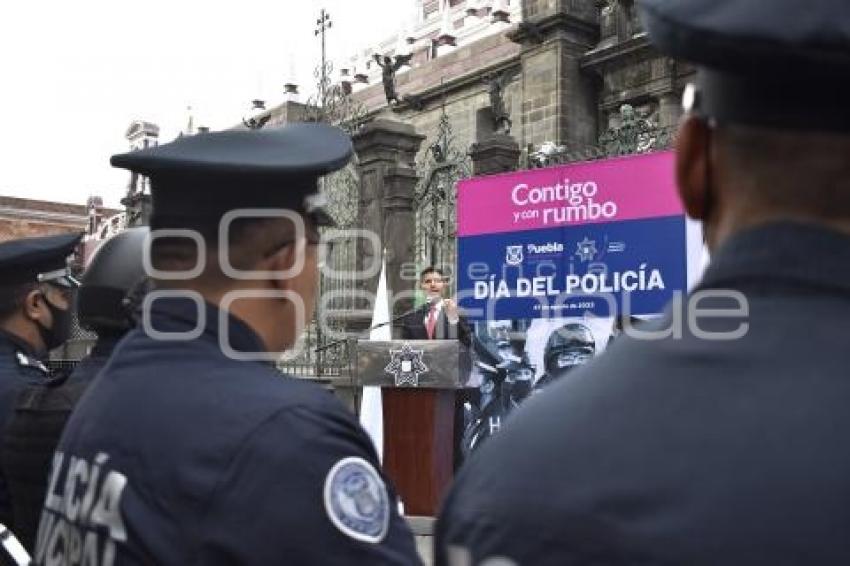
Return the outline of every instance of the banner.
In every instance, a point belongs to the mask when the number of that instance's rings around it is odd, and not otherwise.
[[[458,284],[460,304],[471,319],[544,318],[591,313],[600,317],[625,312],[636,315],[659,313],[675,291],[687,288],[687,254],[685,217],[674,188],[672,176],[672,154],[666,152],[472,179],[458,185]]]
[[[700,225],[687,220],[675,189],[672,152],[661,152],[462,180],[458,186],[458,301],[475,329],[473,370],[468,384],[476,390],[464,407],[463,450],[468,453],[497,431],[513,409],[531,395],[543,394],[550,384],[604,351],[628,325],[660,314],[676,292],[683,293],[696,281],[705,262]]]

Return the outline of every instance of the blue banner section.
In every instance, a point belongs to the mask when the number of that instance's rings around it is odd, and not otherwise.
[[[685,216],[677,216],[464,237],[458,240],[458,299],[470,319],[499,319],[573,317],[591,313],[598,316],[658,314],[677,291],[685,290],[687,281]]]

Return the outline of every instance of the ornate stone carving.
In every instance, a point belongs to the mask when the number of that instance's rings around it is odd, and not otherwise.
[[[600,136],[599,143],[604,149],[606,155],[616,156],[647,152],[666,145],[669,140],[665,131],[649,120],[638,115],[633,106],[629,104],[623,104],[620,108],[620,116],[619,125],[609,127],[607,131]]]

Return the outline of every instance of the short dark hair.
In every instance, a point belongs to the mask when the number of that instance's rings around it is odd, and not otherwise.
[[[269,254],[294,241],[295,228],[291,220],[279,218],[245,218],[234,221],[230,226],[229,243],[232,267],[242,270],[250,269]],[[197,263],[197,247],[195,243],[185,238],[157,238],[152,246],[152,262],[155,268],[164,271],[187,270]],[[230,280],[221,270],[218,260],[217,251],[220,245],[217,232],[197,230],[206,241],[208,246],[205,264],[207,268],[199,277],[211,282],[215,281],[220,284]],[[166,281],[156,281],[157,286],[168,287],[173,285]],[[316,229],[308,224],[306,230]]]
[[[723,154],[730,167],[729,175],[734,181],[734,194],[739,197],[750,198],[753,202],[825,219],[845,219],[850,213],[850,163],[846,156],[850,153],[850,136],[836,133],[782,131],[751,126],[729,125],[717,129],[723,148]]]
[[[443,271],[435,266],[432,265],[427,267],[420,272],[420,281],[424,279],[426,275],[432,273],[436,273],[445,279],[445,275]]]
[[[29,293],[37,288],[38,284],[34,282],[30,282],[21,284],[0,286],[0,321],[4,321],[12,315],[15,311],[21,307],[25,298]]]

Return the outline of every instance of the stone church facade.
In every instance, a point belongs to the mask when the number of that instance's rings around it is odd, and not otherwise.
[[[396,36],[378,42],[375,50],[356,53],[348,60],[334,63],[331,88],[358,109],[353,137],[357,156],[352,194],[343,200],[357,210],[349,226],[370,230],[379,236],[380,249],[359,242],[351,246],[349,256],[358,268],[383,254],[386,259],[390,293],[410,293],[416,288],[416,269],[431,263],[452,267],[454,263],[454,184],[460,178],[550,164],[618,155],[667,147],[680,114],[681,93],[694,70],[686,64],[661,55],[649,43],[632,0],[415,0],[416,14]],[[355,301],[334,306],[322,316],[340,320],[349,331],[367,326],[372,309]],[[269,126],[311,117],[311,106],[291,100],[260,115]],[[378,276],[354,282],[325,281],[326,288],[375,291]],[[395,312],[403,312],[410,303],[402,301],[392,306]]]
[[[493,77],[503,77],[502,99],[511,122],[510,134],[524,152],[548,142],[574,151],[597,145],[607,129],[620,125],[622,105],[631,105],[637,116],[662,129],[671,129],[678,119],[682,89],[694,71],[689,66],[659,54],[651,47],[641,26],[633,0],[418,0],[415,6],[423,13],[413,29],[378,44],[383,56],[412,55],[410,63],[397,70],[395,84],[401,103],[388,105],[381,79],[381,71],[366,51],[348,62],[337,63],[337,80],[353,92],[353,97],[365,107],[366,120],[385,119],[412,125],[417,133],[426,136],[419,151],[425,153],[436,135],[443,111],[447,114],[457,146],[466,149],[493,133],[494,125],[481,112],[491,107],[490,84]],[[293,118],[293,102],[269,110],[273,125]],[[505,9],[506,19],[495,19],[494,9]],[[464,37],[464,28],[476,28],[476,32]]]

